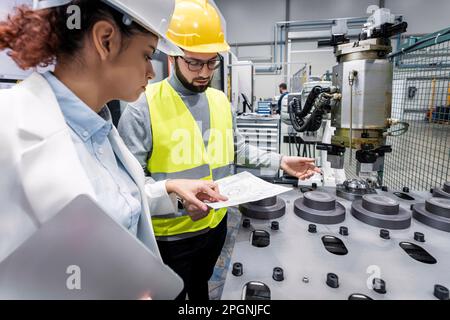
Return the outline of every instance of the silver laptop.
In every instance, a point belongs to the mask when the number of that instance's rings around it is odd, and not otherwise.
[[[181,292],[183,285],[182,279],[158,259],[137,239],[102,210],[88,196],[79,196],[53,218],[47,222],[13,253],[0,263],[0,299],[139,299],[147,297],[154,299],[173,299]]]

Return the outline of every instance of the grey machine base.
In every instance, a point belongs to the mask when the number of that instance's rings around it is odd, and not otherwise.
[[[295,200],[294,205],[294,213],[301,218],[309,222],[325,224],[335,224],[343,222],[345,219],[345,208],[343,205],[336,201],[335,197],[326,193],[312,191],[305,194],[305,197]]]
[[[433,196],[436,197],[440,197],[448,199],[450,199],[450,182],[445,182],[442,188],[434,188],[433,191]]]
[[[278,197],[286,201],[286,214],[276,220],[280,226],[278,230],[271,229],[271,220],[250,219],[251,227],[245,228],[241,226],[237,235],[222,295],[223,300],[242,300],[249,291],[254,292],[266,286],[270,292],[261,292],[259,298],[276,300],[325,299],[346,300],[354,293],[358,297],[366,296],[376,300],[405,299],[437,299],[433,294],[435,284],[450,288],[450,233],[435,229],[412,218],[409,228],[396,230],[387,228],[383,233],[389,232],[389,238],[380,238],[380,228],[365,223],[350,215],[352,202],[338,197],[337,201],[343,205],[347,213],[343,222],[334,225],[326,224],[317,224],[315,233],[307,231],[311,223],[294,214],[294,202],[304,195],[297,189],[292,190]],[[432,194],[425,192],[408,192],[413,200],[401,199],[392,192],[377,191],[378,194],[386,196],[399,202],[400,208],[412,214],[411,205],[424,203]],[[270,235],[270,244],[265,247],[254,247],[251,242],[253,230],[261,230]],[[410,255],[419,247],[426,251],[435,259],[436,263],[430,263],[431,258],[422,263],[420,255],[416,256],[417,260]],[[386,286],[386,294],[374,291],[373,281],[376,277],[382,279]],[[328,274],[335,274],[340,282],[336,289],[327,284]],[[237,262],[242,263],[242,275],[238,276],[233,275],[231,266]],[[283,281],[277,281],[273,275],[280,267],[283,271]],[[319,191],[328,192],[331,196],[336,194],[336,188],[318,188]],[[424,235],[424,243],[414,239],[416,231]],[[333,250],[333,246],[338,247],[344,245],[345,249]],[[341,227],[346,227],[347,232],[343,236]],[[403,247],[415,249],[408,253]]]
[[[280,217],[285,214],[286,206],[285,201],[275,196],[270,198],[258,201],[240,205],[239,209],[243,215],[250,218],[259,219],[275,219]]]
[[[376,227],[388,229],[408,229],[411,224],[412,215],[410,211],[395,205],[395,200],[390,199],[388,196],[378,195],[365,195],[362,200],[353,200],[351,212],[354,217],[365,223]]]
[[[376,193],[375,189],[359,190],[348,190],[342,185],[338,185],[336,188],[336,196],[350,201],[355,200],[361,199],[362,196],[366,194],[376,194]]]
[[[443,231],[450,232],[450,199],[444,198],[434,198],[428,200],[424,203],[420,203],[413,206],[413,214],[415,219],[427,225]]]

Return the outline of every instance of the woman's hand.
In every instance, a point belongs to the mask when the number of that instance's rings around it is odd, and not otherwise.
[[[221,195],[220,196],[218,185],[212,181],[204,180],[175,179],[166,181],[166,188],[168,193],[175,193],[183,199],[184,206],[193,221],[195,221],[205,217],[209,213],[210,209],[203,201],[213,202],[224,201],[229,199]]]
[[[315,159],[309,158],[297,157],[283,156],[281,162],[280,168],[287,173],[292,176],[296,177],[301,180],[309,179],[311,177],[316,173],[320,173],[322,171],[314,165]]]

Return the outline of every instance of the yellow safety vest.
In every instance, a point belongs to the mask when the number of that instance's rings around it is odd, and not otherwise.
[[[217,180],[231,174],[231,170],[234,159],[234,140],[231,109],[230,104],[224,93],[216,89],[208,88],[205,93],[208,101],[210,114],[210,126],[208,146],[206,147],[199,127],[191,113],[179,95],[166,80],[148,86],[146,92],[151,121],[153,148],[147,165],[147,169],[155,180],[176,179],[190,179]],[[156,237],[170,236],[196,232],[208,228],[215,228],[225,216],[227,208],[216,210],[211,210],[207,217],[194,222],[188,215],[153,216],[152,221]]]

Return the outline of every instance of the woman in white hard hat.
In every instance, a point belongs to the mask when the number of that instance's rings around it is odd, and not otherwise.
[[[0,25],[0,50],[9,49],[8,54],[21,68],[26,69],[55,64],[54,72],[35,73],[13,88],[0,92],[0,262],[13,252],[42,225],[56,214],[73,199],[82,194],[91,196],[110,216],[136,236],[159,258],[159,254],[150,221],[150,211],[173,213],[176,209],[176,195],[191,203],[207,208],[201,200],[219,201],[226,199],[219,194],[215,184],[208,181],[191,180],[145,181],[143,169],[125,146],[111,123],[110,113],[104,105],[111,100],[135,101],[144,91],[148,81],[154,76],[151,60],[159,41],[159,49],[171,55],[183,54],[178,48],[165,39],[165,35],[174,7],[173,0],[73,0],[35,1],[34,8],[20,7]]]

